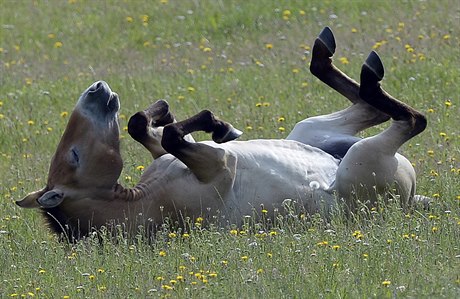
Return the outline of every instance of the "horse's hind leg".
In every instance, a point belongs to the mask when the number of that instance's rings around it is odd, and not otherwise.
[[[360,97],[370,105],[386,114],[390,115],[393,120],[391,126],[381,133],[375,136],[363,139],[352,146],[343,159],[338,169],[334,188],[352,210],[356,209],[358,200],[364,202],[369,202],[372,206],[376,202],[379,196],[386,197],[394,188],[403,205],[410,203],[415,193],[415,172],[410,162],[397,152],[401,145],[424,130],[426,126],[426,118],[416,110],[394,98],[381,89],[379,81],[384,77],[384,71],[382,63],[376,53],[372,51],[362,68],[361,77]]]
[[[325,27],[316,40],[313,49],[312,60],[310,66],[311,73],[332,88],[348,99],[353,103],[354,109],[344,109],[344,115],[350,122],[350,127],[353,127],[352,131],[358,132],[388,120],[389,116],[381,110],[375,108],[362,99],[360,95],[360,85],[355,81],[344,73],[333,64],[332,57],[335,51],[335,41],[333,33],[329,27]],[[359,114],[355,119],[354,113]],[[360,110],[360,112],[354,112]]]
[[[359,94],[359,84],[344,73],[333,64],[332,58],[335,52],[336,48],[335,38],[330,27],[325,27],[315,40],[312,52],[312,59],[310,65],[310,70],[312,74],[348,99],[353,103],[357,103],[361,101]]]
[[[389,119],[388,115],[370,105],[361,99],[359,92],[360,88],[359,84],[344,73],[333,64],[332,59],[336,46],[334,36],[330,28],[326,26],[315,41],[312,53],[312,58],[310,66],[311,73],[332,88],[344,96],[351,101],[353,105],[343,110],[326,115],[308,118],[298,123],[287,138],[315,146],[333,154],[330,150],[343,147],[346,151],[354,143],[360,139],[354,137],[358,132],[383,122]]]
[[[134,139],[140,143],[146,148],[147,148],[154,158],[156,158],[168,152],[166,152],[161,145],[161,141],[163,132],[163,126],[176,122],[174,117],[169,108],[169,104],[163,100],[158,100],[145,110],[138,112],[131,117],[128,123],[128,132],[131,136]],[[193,143],[193,138],[190,136],[186,136],[187,140]]]
[[[361,75],[361,80],[360,97],[369,104],[386,114],[391,116],[396,127],[392,125],[389,129],[394,140],[392,149],[396,152],[403,143],[422,132],[426,128],[427,122],[425,116],[406,104],[399,101],[384,91],[380,86],[379,81],[384,77],[384,70],[383,65],[377,53],[373,51],[370,54],[362,68]]]

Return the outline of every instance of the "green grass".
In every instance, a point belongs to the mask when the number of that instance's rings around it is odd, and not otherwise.
[[[456,0],[432,1],[169,1],[165,4],[155,1],[0,1],[0,172],[2,176],[0,188],[0,297],[95,298],[179,297],[186,298],[218,297],[241,298],[366,298],[370,297],[453,298],[460,296],[460,145],[459,94],[460,20]],[[60,242],[49,232],[37,212],[19,209],[13,201],[45,185],[49,162],[66,124],[65,112],[70,113],[80,93],[95,80],[105,79],[122,98],[121,127],[126,127],[129,116],[159,98],[167,99],[180,120],[207,107],[245,133],[243,139],[285,137],[296,122],[309,116],[327,113],[346,107],[349,103],[317,80],[308,72],[309,50],[317,34],[326,25],[333,29],[337,40],[336,64],[357,80],[361,64],[375,46],[386,66],[385,89],[426,114],[429,122],[427,130],[404,145],[401,151],[414,163],[418,176],[418,193],[438,198],[431,211],[417,211],[407,214],[392,206],[352,223],[337,216],[329,224],[315,217],[279,219],[273,229],[266,223],[249,223],[244,228],[225,227],[195,228],[187,237],[166,227],[154,244],[130,243],[121,237],[116,243],[91,239],[73,246]],[[149,154],[122,131],[122,150],[126,166],[119,181],[132,186],[140,176],[136,166],[150,164]],[[363,136],[375,134],[387,126],[383,125],[365,132]]]

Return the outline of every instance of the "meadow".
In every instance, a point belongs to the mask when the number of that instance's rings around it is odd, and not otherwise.
[[[456,0],[421,1],[311,0],[262,1],[222,0],[89,1],[77,0],[22,1],[0,0],[0,298],[142,298],[146,297],[197,298],[460,298],[460,40],[460,11]],[[106,80],[121,97],[120,120],[124,169],[119,182],[132,187],[151,160],[149,153],[129,137],[126,128],[129,116],[161,98],[167,99],[179,120],[207,108],[245,133],[240,139],[284,138],[297,122],[309,116],[329,113],[346,107],[349,103],[310,74],[308,68],[314,39],[324,26],[331,26],[338,44],[334,63],[356,80],[361,66],[371,49],[378,52],[387,70],[383,86],[391,94],[423,112],[428,118],[427,130],[402,146],[401,152],[411,160],[417,172],[417,193],[435,198],[430,210],[403,211],[395,204],[371,211],[369,216],[350,221],[338,215],[328,222],[316,216],[297,215],[295,211],[272,222],[247,216],[243,227],[201,226],[202,218],[190,219],[193,230],[185,234],[166,221],[155,243],[133,242],[121,237],[117,240],[90,238],[74,245],[61,242],[48,229],[37,211],[19,209],[13,202],[45,185],[49,163],[74,105],[82,91],[96,80]],[[363,132],[363,137],[383,131],[388,123]],[[197,139],[208,139],[208,135],[196,134]]]

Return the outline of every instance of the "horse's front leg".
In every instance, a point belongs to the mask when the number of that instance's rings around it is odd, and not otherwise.
[[[170,110],[167,102],[163,100],[158,100],[146,109],[135,114],[131,117],[128,123],[128,132],[131,136],[134,139],[143,145],[152,154],[153,158],[157,158],[168,152],[161,146],[161,141],[163,133],[163,126],[176,122],[174,116]],[[185,137],[189,142],[194,142],[193,137],[189,135]]]
[[[169,124],[164,127],[161,145],[167,152],[173,155],[180,160],[192,171],[199,181],[206,183],[212,181],[222,173],[234,173],[235,162],[235,158],[224,149],[207,144],[196,142],[189,142],[184,137],[193,132],[198,131],[204,131],[212,134],[212,139],[217,143],[223,143],[237,138],[243,133],[237,130],[230,124],[217,119],[210,111],[204,110],[196,115],[183,121]]]

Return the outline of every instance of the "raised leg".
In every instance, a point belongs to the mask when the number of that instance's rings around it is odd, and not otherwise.
[[[416,184],[415,179],[415,172],[410,162],[404,157],[398,154],[397,151],[403,143],[423,131],[426,126],[426,118],[416,110],[397,100],[381,89],[379,81],[384,77],[384,71],[382,62],[376,53],[372,51],[362,68],[361,77],[360,97],[375,108],[391,116],[393,120],[389,128],[375,136],[363,139],[352,146],[347,153],[339,166],[334,187],[340,197],[344,199],[346,204],[351,210],[355,210],[361,202],[371,206],[375,205],[379,198],[387,199],[388,194],[393,193],[398,196],[403,205],[410,203],[414,197]]]
[[[345,154],[349,147],[360,139],[354,137],[358,132],[388,120],[389,116],[381,111],[371,106],[361,99],[359,93],[360,87],[358,83],[349,77],[334,65],[332,59],[336,46],[334,35],[329,27],[325,27],[315,41],[312,53],[312,58],[310,66],[311,73],[332,88],[344,96],[351,101],[354,105],[343,110],[326,115],[308,118],[298,123],[286,139],[296,140],[322,149],[333,155],[341,157]]]
[[[146,110],[138,112],[131,117],[128,123],[128,132],[132,138],[139,142],[147,148],[155,159],[164,154],[167,153],[161,145],[161,141],[163,132],[163,126],[176,122],[174,117],[169,108],[169,104],[163,100],[159,100],[146,109]],[[189,142],[194,142],[193,138],[190,135],[186,137]]]
[[[310,65],[310,71],[315,76],[348,99],[353,103],[357,103],[361,101],[359,94],[359,84],[344,73],[333,64],[332,58],[336,49],[336,42],[332,31],[329,27],[325,27],[316,39],[314,45],[312,53],[312,59]]]
[[[391,150],[397,151],[401,145],[411,138],[422,132],[426,128],[427,122],[425,116],[406,104],[399,101],[384,91],[381,87],[379,81],[383,80],[384,72],[383,65],[377,53],[372,51],[363,65],[361,73],[361,86],[359,94],[362,99],[372,106],[386,114],[391,116],[394,125],[389,128],[393,136],[393,142],[394,146]]]
[[[187,141],[184,136],[196,131],[204,131],[212,134],[212,139],[217,143],[221,143],[236,139],[243,133],[235,128],[230,124],[217,119],[210,111],[205,110],[186,120],[179,122],[170,124],[164,127],[161,145],[167,152],[173,155],[184,163],[195,175],[201,182],[209,182],[216,178],[219,174],[228,169],[228,163],[230,158],[223,149],[203,143],[196,143]]]

